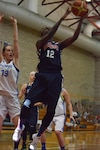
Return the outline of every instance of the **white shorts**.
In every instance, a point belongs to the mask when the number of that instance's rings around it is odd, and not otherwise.
[[[5,119],[7,114],[9,114],[9,115],[11,119],[18,115],[20,115],[20,111],[21,109],[19,101],[17,95],[15,96],[17,97],[12,97],[1,95],[0,96],[0,115],[1,115],[3,119]]]
[[[52,132],[53,128],[53,125],[55,130],[55,131],[59,131],[63,132],[65,121],[65,117],[66,119],[65,115],[59,115],[61,116],[54,117],[52,121],[48,127],[47,126],[47,130],[48,132]]]

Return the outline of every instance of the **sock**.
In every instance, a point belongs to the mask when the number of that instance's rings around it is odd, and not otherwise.
[[[17,149],[19,145],[20,139],[18,142],[14,142],[14,149]]]
[[[46,150],[46,143],[42,143],[42,150]]]
[[[64,145],[62,148],[61,146],[61,150],[65,150],[65,149]]]

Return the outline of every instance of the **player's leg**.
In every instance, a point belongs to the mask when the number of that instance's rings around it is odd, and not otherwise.
[[[16,116],[12,118],[12,120],[15,126],[16,127],[18,123],[19,115],[16,115]],[[16,142],[14,140],[14,150],[17,150],[20,142],[20,140]]]
[[[63,135],[63,131],[65,119],[65,115],[60,115],[62,116],[55,117],[55,133],[57,137],[58,142],[60,147],[60,150],[65,150],[65,141]]]
[[[0,95],[0,132],[1,134],[3,122],[6,117],[7,113],[8,113],[6,105],[6,101],[5,103],[7,97],[5,96]]]
[[[9,115],[11,119],[14,124],[15,127],[17,127],[18,122],[20,115],[20,108],[21,110],[20,105],[17,95],[15,97],[11,98],[9,98],[9,100],[7,96],[7,101],[6,103],[8,110]],[[19,145],[20,140],[19,139],[16,143],[14,140],[14,150],[17,150]]]
[[[41,150],[46,150],[46,136],[44,131],[41,135],[40,139],[41,141],[41,147],[42,145]]]
[[[30,111],[30,114],[28,122],[29,122],[29,131],[28,129],[29,133],[29,139],[31,143],[32,140],[32,135],[37,132],[37,128],[36,130],[37,126],[38,114],[38,107],[37,106],[33,106]]]
[[[42,122],[42,123],[38,132],[37,135],[34,135],[33,141],[30,145],[29,150],[32,150],[37,147],[38,140],[39,140],[41,135],[49,125],[53,118],[55,113],[55,110],[58,100],[61,90],[62,80],[62,75],[60,74],[47,74],[48,76],[49,84],[48,82],[48,87],[46,88],[44,100],[45,100],[45,104],[47,104],[47,110],[46,114],[43,119]]]
[[[25,150],[26,148],[26,144],[28,131],[29,126],[27,122],[26,121],[25,127],[22,133],[22,146],[21,150]]]

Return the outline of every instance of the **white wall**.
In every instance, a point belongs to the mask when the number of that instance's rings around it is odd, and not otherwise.
[[[17,4],[20,0],[1,0],[3,1],[11,3]]]
[[[19,5],[27,9],[36,13],[38,13],[38,0],[25,0]],[[16,4],[16,5],[22,0],[1,0],[3,1]]]

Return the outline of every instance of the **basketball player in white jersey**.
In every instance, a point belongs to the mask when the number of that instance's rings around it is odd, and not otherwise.
[[[11,22],[12,20],[13,26],[13,43],[14,41],[13,46],[9,44],[4,45],[3,50],[2,47],[3,45],[1,41],[0,44],[0,133],[2,129],[2,126],[3,122],[6,117],[7,114],[9,114],[10,118],[16,127],[17,125],[20,112],[20,104],[18,98],[18,91],[17,84],[19,72],[19,51],[18,38],[18,34],[17,21],[14,17],[10,17]],[[0,15],[0,22],[1,22],[4,16],[2,15]]]
[[[57,137],[60,148],[60,150],[65,150],[65,143],[63,135],[62,136],[65,121],[66,117],[66,106],[67,106],[70,116],[70,117],[73,121],[74,123],[75,121],[73,117],[72,106],[72,104],[71,103],[69,94],[67,90],[63,88],[62,89],[58,102],[56,106],[55,114],[52,121],[51,122],[47,129],[47,131],[52,132],[53,124],[55,127],[55,133]],[[41,136],[41,140],[42,144],[42,146],[44,142],[44,147],[42,147],[42,150],[46,150],[46,144],[45,146],[46,140],[44,132]]]

